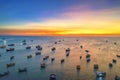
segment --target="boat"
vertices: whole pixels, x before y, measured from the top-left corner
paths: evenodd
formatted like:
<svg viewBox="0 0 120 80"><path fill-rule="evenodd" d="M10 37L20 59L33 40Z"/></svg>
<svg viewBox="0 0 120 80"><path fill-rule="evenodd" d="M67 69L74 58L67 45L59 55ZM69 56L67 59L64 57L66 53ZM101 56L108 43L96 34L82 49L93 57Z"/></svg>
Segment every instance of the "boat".
<svg viewBox="0 0 120 80"><path fill-rule="evenodd" d="M82 49L83 47L81 44L80 48Z"/></svg>
<svg viewBox="0 0 120 80"><path fill-rule="evenodd" d="M66 54L68 52L70 52L70 48L67 48L66 50Z"/></svg>
<svg viewBox="0 0 120 80"><path fill-rule="evenodd" d="M41 52L36 52L35 54L37 55L41 55Z"/></svg>
<svg viewBox="0 0 120 80"><path fill-rule="evenodd" d="M57 49L54 47L50 50L55 51Z"/></svg>
<svg viewBox="0 0 120 80"><path fill-rule="evenodd" d="M78 70L80 70L80 65L77 65L76 68Z"/></svg>
<svg viewBox="0 0 120 80"><path fill-rule="evenodd" d="M69 56L69 53L66 53L66 56Z"/></svg>
<svg viewBox="0 0 120 80"><path fill-rule="evenodd" d="M10 48L5 50L8 52L9 51L14 51L16 49L12 48Z"/></svg>
<svg viewBox="0 0 120 80"><path fill-rule="evenodd" d="M82 59L82 56L80 56L80 59Z"/></svg>
<svg viewBox="0 0 120 80"><path fill-rule="evenodd" d="M50 57L48 56L46 56L42 59L45 60L46 60Z"/></svg>
<svg viewBox="0 0 120 80"><path fill-rule="evenodd" d="M0 45L1 50L3 48L7 48L5 47L7 46L3 45L1 47Z"/></svg>
<svg viewBox="0 0 120 80"><path fill-rule="evenodd" d="M51 62L53 62L55 59L56 58L51 58Z"/></svg>
<svg viewBox="0 0 120 80"><path fill-rule="evenodd" d="M12 56L11 55L10 60L13 60L14 58L14 56Z"/></svg>
<svg viewBox="0 0 120 80"><path fill-rule="evenodd" d="M41 68L46 68L46 64L44 63L42 63L41 66Z"/></svg>
<svg viewBox="0 0 120 80"><path fill-rule="evenodd" d="M31 56L33 55L28 55L27 57L28 59L33 57Z"/></svg>
<svg viewBox="0 0 120 80"><path fill-rule="evenodd" d="M27 46L26 49L31 49L31 46Z"/></svg>
<svg viewBox="0 0 120 80"><path fill-rule="evenodd" d="M23 41L22 45L26 45L28 43L24 42Z"/></svg>
<svg viewBox="0 0 120 80"><path fill-rule="evenodd" d="M90 56L92 55L88 54L87 53L86 58L90 58Z"/></svg>
<svg viewBox="0 0 120 80"><path fill-rule="evenodd" d="M62 59L61 62L62 63L66 60Z"/></svg>
<svg viewBox="0 0 120 80"><path fill-rule="evenodd" d="M115 63L116 63L116 59L113 59L112 62Z"/></svg>
<svg viewBox="0 0 120 80"><path fill-rule="evenodd" d="M22 69L20 67L18 70L19 73L23 72L27 72L27 68L26 67Z"/></svg>
<svg viewBox="0 0 120 80"><path fill-rule="evenodd" d="M89 51L90 50L86 50L84 51L88 53Z"/></svg>
<svg viewBox="0 0 120 80"><path fill-rule="evenodd" d="M85 61L90 62L91 59L89 57L85 59L87 60Z"/></svg>
<svg viewBox="0 0 120 80"><path fill-rule="evenodd" d="M106 74L106 72L96 72L96 80L105 80Z"/></svg>
<svg viewBox="0 0 120 80"><path fill-rule="evenodd" d="M10 63L6 65L8 69L8 67L11 67L15 66L15 63Z"/></svg>
<svg viewBox="0 0 120 80"><path fill-rule="evenodd" d="M39 45L36 46L37 50L42 50L42 47Z"/></svg>
<svg viewBox="0 0 120 80"><path fill-rule="evenodd" d="M114 79L115 80L120 80L120 77L116 75Z"/></svg>
<svg viewBox="0 0 120 80"><path fill-rule="evenodd" d="M56 80L56 75L54 74L50 74L49 79L50 80Z"/></svg>
<svg viewBox="0 0 120 80"><path fill-rule="evenodd" d="M120 55L116 55L116 56L120 58Z"/></svg>
<svg viewBox="0 0 120 80"><path fill-rule="evenodd" d="M9 71L7 71L3 73L0 73L0 77L6 76L9 75Z"/></svg>
<svg viewBox="0 0 120 80"><path fill-rule="evenodd" d="M98 67L99 69L98 64L94 64L94 69L98 69Z"/></svg>
<svg viewBox="0 0 120 80"><path fill-rule="evenodd" d="M113 66L112 63L109 63L109 67L112 67Z"/></svg>
<svg viewBox="0 0 120 80"><path fill-rule="evenodd" d="M15 44L8 44L8 46L15 46Z"/></svg>
<svg viewBox="0 0 120 80"><path fill-rule="evenodd" d="M21 41L24 42L26 42L26 40Z"/></svg>

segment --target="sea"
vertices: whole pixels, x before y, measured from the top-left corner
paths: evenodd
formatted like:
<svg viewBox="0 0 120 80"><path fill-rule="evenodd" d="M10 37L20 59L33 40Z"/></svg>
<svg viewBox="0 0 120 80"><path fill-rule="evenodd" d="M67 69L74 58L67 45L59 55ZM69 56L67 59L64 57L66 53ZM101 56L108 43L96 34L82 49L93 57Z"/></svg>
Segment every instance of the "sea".
<svg viewBox="0 0 120 80"><path fill-rule="evenodd" d="M106 75L105 80L114 80L115 75L116 75L120 76L120 58L116 57L116 55L120 55L120 37L103 37L96 37L89 36L73 37L65 37L37 36L0 36L0 46L5 45L6 45L6 48L2 49L0 49L0 56L1 54L0 61L0 74L3 73L8 70L10 72L9 75L8 75L1 77L0 76L0 80L49 80L50 73L51 74L55 74L56 76L56 80L96 80L96 72L106 72ZM41 52L35 48L38 45L42 46L41 55L35 55L36 52ZM25 67L27 68L27 72L25 72L19 73L18 70L19 68L23 68ZM91 58L90 62L87 62L86 59L86 54L90 54L91 55L90 59ZM6 64L10 64L8 63L15 63L15 66L7 68L6 69ZM70 48L70 51L69 56L66 56L66 52L64 51L68 48ZM13 48L16 50L14 51L5 52L7 51L5 50L9 48ZM94 70L94 64L98 64L99 68L98 70ZM46 68L41 68L41 64L44 63L46 64ZM27 45L22 45L22 41L25 40L26 40ZM48 60L45 60L44 62L43 58L46 56L49 56ZM109 68L109 63L113 63L113 67ZM81 65L79 66L81 67L79 71L76 68L77 65ZM32 58L28 59L27 57L28 55L32 55ZM61 59L65 59L64 63L61 64ZM14 56L14 60L10 60L11 55L12 56ZM8 44L15 44L15 46L8 46ZM57 49L54 51L50 50L54 47ZM52 62L51 63L51 58L55 58L56 59ZM31 46L31 49L26 49L27 46ZM116 61L116 63L111 62L114 58ZM89 50L89 52L87 52L84 50ZM80 59L80 56L82 56L82 59ZM83 48L80 47L82 44Z"/></svg>

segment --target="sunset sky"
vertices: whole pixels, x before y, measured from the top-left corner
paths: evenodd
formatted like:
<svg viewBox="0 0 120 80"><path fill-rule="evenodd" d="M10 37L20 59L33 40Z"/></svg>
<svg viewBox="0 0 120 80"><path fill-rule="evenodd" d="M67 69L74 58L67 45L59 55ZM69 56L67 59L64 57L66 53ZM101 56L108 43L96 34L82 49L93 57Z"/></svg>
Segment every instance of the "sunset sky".
<svg viewBox="0 0 120 80"><path fill-rule="evenodd" d="M87 35L92 34L96 35L98 34L102 35L103 34L107 34L109 35L114 34L119 35L120 33L120 0L0 0L0 35L26 35L39 36L64 35L83 35L81 34Z"/></svg>

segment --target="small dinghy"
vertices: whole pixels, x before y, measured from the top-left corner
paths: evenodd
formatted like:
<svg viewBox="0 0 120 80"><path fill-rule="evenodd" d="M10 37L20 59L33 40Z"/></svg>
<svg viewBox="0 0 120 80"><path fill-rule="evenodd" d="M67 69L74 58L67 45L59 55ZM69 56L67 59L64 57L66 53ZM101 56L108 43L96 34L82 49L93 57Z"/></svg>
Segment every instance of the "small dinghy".
<svg viewBox="0 0 120 80"><path fill-rule="evenodd" d="M105 80L106 74L106 72L96 72L96 80Z"/></svg>
<svg viewBox="0 0 120 80"><path fill-rule="evenodd" d="M56 75L54 74L52 74L49 76L49 80L56 80Z"/></svg>

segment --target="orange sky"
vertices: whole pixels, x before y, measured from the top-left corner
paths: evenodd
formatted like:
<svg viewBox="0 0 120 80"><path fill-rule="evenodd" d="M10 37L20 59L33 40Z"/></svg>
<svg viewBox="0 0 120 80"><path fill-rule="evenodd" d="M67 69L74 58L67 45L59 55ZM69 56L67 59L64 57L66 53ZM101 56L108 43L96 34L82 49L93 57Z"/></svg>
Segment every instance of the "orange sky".
<svg viewBox="0 0 120 80"><path fill-rule="evenodd" d="M36 21L25 22L20 24L12 24L0 25L0 34L3 35L24 35L41 36L50 36L54 35L61 36L59 35L66 36L72 36L70 35L76 36L74 35L78 36L82 34L83 35L92 35L90 34L99 35L104 35L102 34L111 35L119 35L120 33L120 8L118 7L112 8L108 8L95 10L88 8L91 6L85 5L79 5L81 6L76 5L78 6L73 6L69 8L65 12L61 13L55 17L47 18L46 18L41 21L34 22ZM39 17L38 18L39 20Z"/></svg>

